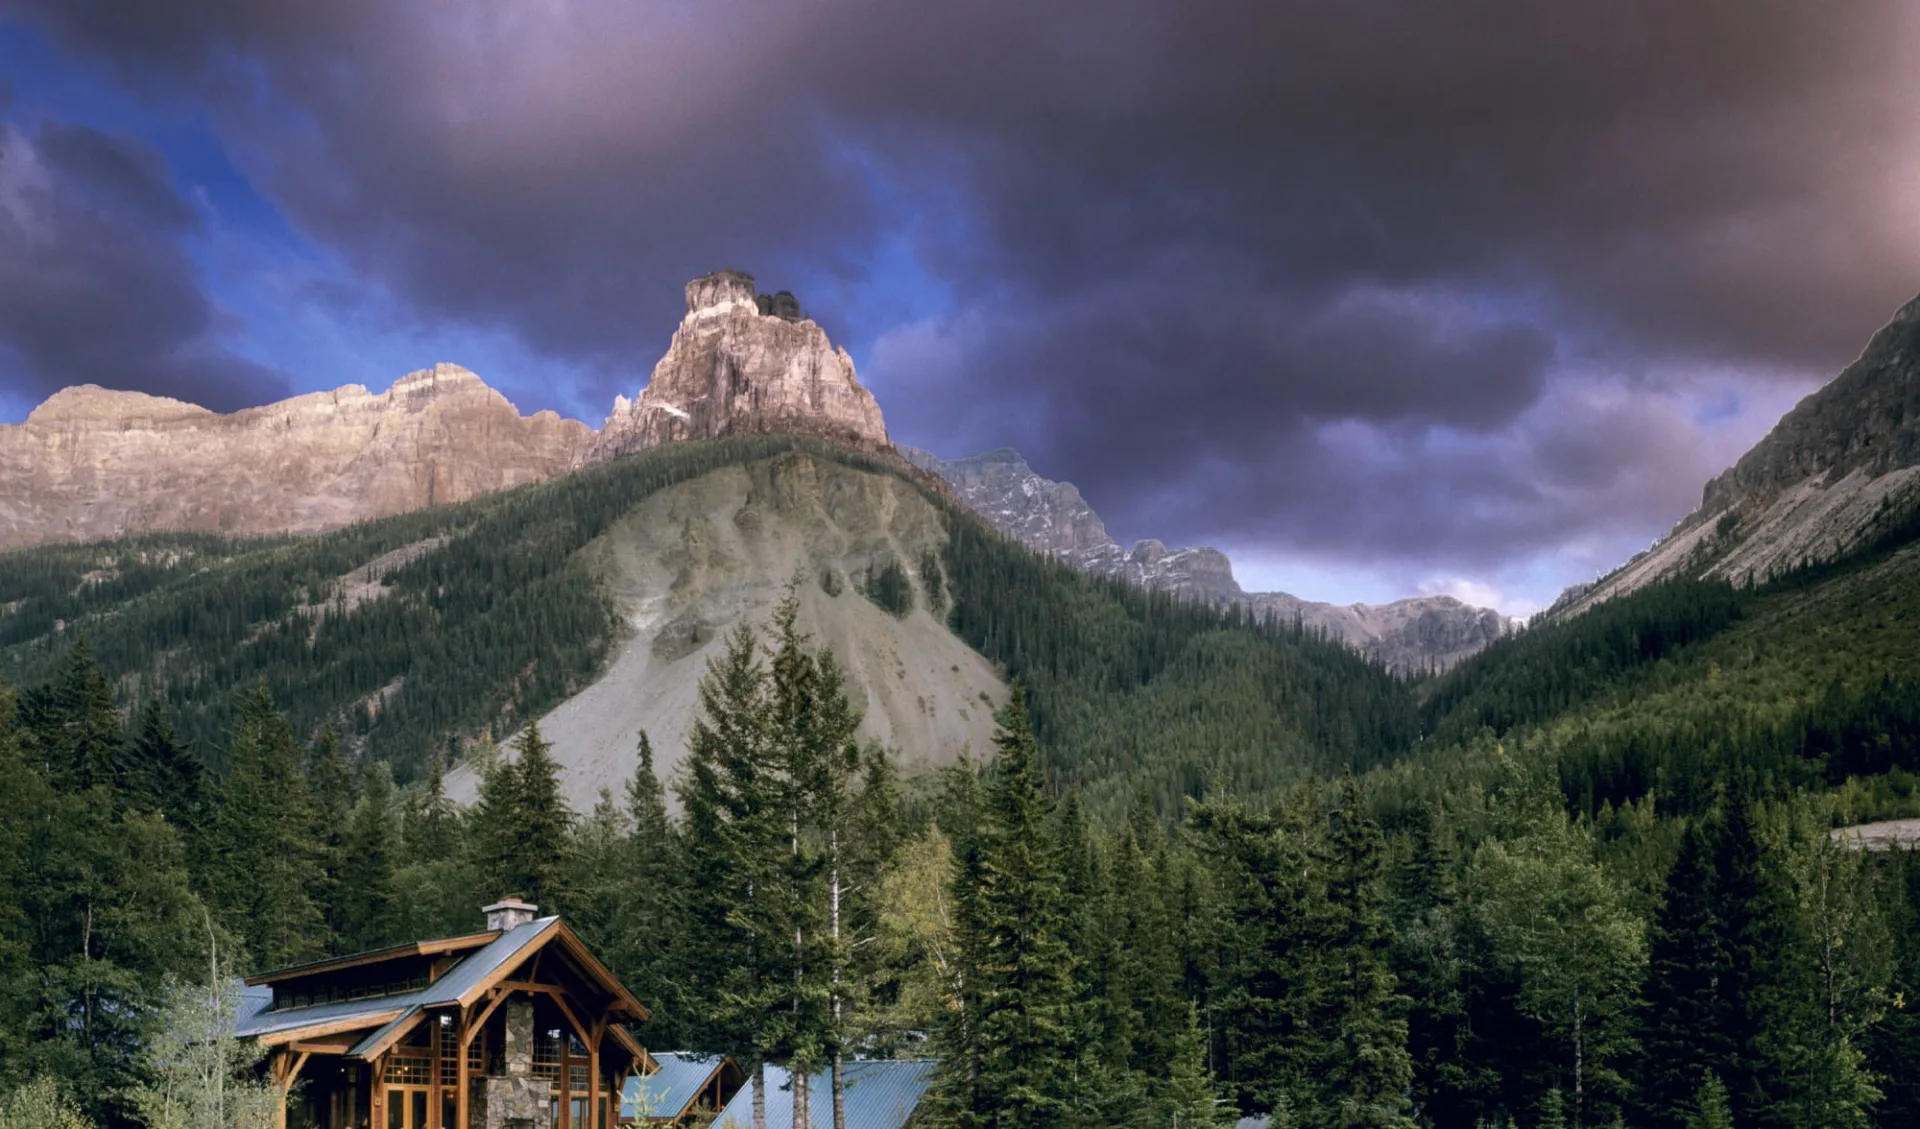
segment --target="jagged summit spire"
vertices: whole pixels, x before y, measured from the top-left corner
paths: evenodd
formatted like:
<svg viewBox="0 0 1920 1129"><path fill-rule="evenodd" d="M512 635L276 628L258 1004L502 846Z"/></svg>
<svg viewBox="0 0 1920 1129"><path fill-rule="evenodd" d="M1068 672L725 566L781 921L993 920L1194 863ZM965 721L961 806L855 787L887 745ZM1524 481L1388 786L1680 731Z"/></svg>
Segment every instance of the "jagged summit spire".
<svg viewBox="0 0 1920 1129"><path fill-rule="evenodd" d="M859 381L846 350L834 346L817 324L803 316L797 297L784 290L770 296L758 293L753 274L725 268L699 277L686 284L686 314L647 385L633 401L619 396L599 438L580 460L587 463L675 441L749 434L802 434L868 450L891 448L879 406Z"/></svg>

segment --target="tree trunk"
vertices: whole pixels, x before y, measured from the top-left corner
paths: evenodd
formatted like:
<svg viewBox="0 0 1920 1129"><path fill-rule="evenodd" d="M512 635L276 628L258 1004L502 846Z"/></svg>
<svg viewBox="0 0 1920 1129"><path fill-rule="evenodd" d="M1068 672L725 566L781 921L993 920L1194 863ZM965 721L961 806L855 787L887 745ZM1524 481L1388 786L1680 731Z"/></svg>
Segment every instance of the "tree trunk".
<svg viewBox="0 0 1920 1129"><path fill-rule="evenodd" d="M765 1063L762 1061L756 1064L752 1108L752 1119L753 1129L766 1129L766 1074Z"/></svg>
<svg viewBox="0 0 1920 1129"><path fill-rule="evenodd" d="M833 943L832 991L831 1004L833 1021L831 1068L832 1108L832 1129L845 1129L845 1121L842 1034L841 966L843 958L839 943L841 935L841 876L838 849L838 826L831 829L829 842L832 861L830 884L830 933Z"/></svg>

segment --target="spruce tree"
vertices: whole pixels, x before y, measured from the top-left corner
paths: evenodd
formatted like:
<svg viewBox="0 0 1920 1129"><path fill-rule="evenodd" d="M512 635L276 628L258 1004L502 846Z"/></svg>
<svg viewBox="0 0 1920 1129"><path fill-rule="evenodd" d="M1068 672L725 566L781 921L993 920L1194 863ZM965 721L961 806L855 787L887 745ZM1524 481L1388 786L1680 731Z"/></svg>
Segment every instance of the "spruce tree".
<svg viewBox="0 0 1920 1129"><path fill-rule="evenodd" d="M53 785L70 792L101 786L117 791L129 784L130 764L123 722L115 704L112 687L83 635L79 638L49 685L25 694L19 704L32 754L39 760Z"/></svg>
<svg viewBox="0 0 1920 1129"><path fill-rule="evenodd" d="M956 875L956 900L962 899L962 885L976 884L963 894L969 910L961 921L968 960L971 1043L960 1055L971 1063L970 1091L960 1098L960 1123L968 1129L1042 1129L1065 1124L1074 1092L1073 1059L1074 960L1068 944L1070 918L1033 739L1021 692L1017 689L1002 714L995 742L998 753L967 862Z"/></svg>
<svg viewBox="0 0 1920 1129"><path fill-rule="evenodd" d="M1406 1098L1413 1074L1406 1047L1408 999L1401 995L1387 959L1393 933L1384 909L1384 846L1379 828L1363 813L1357 784L1350 772L1344 781L1341 807L1333 813L1328 844L1326 978L1316 989L1316 1001L1328 1038L1318 1077L1322 1096L1311 1120L1330 1129L1412 1129Z"/></svg>
<svg viewBox="0 0 1920 1129"><path fill-rule="evenodd" d="M767 673L754 631L743 623L728 638L723 655L711 661L699 689L700 707L689 737L686 773L677 786L683 809L688 902L680 967L706 994L708 1005L690 1039L699 1046L740 1056L756 1081L756 1121L764 1122L764 1067L774 1039L766 1017L788 999L791 945L770 892L780 879L789 844L784 810L779 806Z"/></svg>
<svg viewBox="0 0 1920 1129"><path fill-rule="evenodd" d="M1704 1076L1682 1124L1682 1129L1734 1129L1735 1123L1726 1088L1715 1074L1709 1071Z"/></svg>
<svg viewBox="0 0 1920 1129"><path fill-rule="evenodd" d="M151 698L142 708L135 723L131 751L135 787L143 792L149 805L180 830L183 840L191 845L203 829L207 814L209 784L204 764L179 738L162 702Z"/></svg>
<svg viewBox="0 0 1920 1129"><path fill-rule="evenodd" d="M1757 1129L1792 1126L1805 1076L1797 1060L1818 1034L1818 1015L1811 1015L1810 962L1801 962L1797 932L1797 910L1781 863L1763 840L1749 781L1742 774L1729 792L1715 854L1716 915L1721 925L1725 958L1716 987L1728 1024L1725 1037L1729 1053L1721 1076L1735 1123Z"/></svg>
<svg viewBox="0 0 1920 1129"><path fill-rule="evenodd" d="M353 904L359 900L357 866L348 847L349 828L359 795L354 770L332 726L326 727L307 755L305 770L312 799L313 839L318 845L322 861L311 892L320 906L331 936L365 935L348 923L361 911Z"/></svg>
<svg viewBox="0 0 1920 1129"><path fill-rule="evenodd" d="M614 946L610 949L616 971L654 1014L648 1031L664 1045L683 1045L684 1014L698 1006L698 990L690 994L683 987L683 974L674 961L676 938L683 931L684 896L681 848L676 828L668 815L663 788L656 773L653 746L644 730L637 739L637 766L626 792L626 813L629 837L621 855L627 876L626 895L616 909Z"/></svg>
<svg viewBox="0 0 1920 1129"><path fill-rule="evenodd" d="M212 856L209 889L226 925L246 942L247 954L255 968L275 967L323 955L328 947L326 924L314 894L323 856L322 845L313 838L314 805L301 764L301 753L290 727L264 683L258 683L241 701L226 759L230 767L223 783L211 837L220 847Z"/></svg>
<svg viewBox="0 0 1920 1129"><path fill-rule="evenodd" d="M399 940L399 899L396 881L402 850L400 815L389 768L382 762L373 762L364 769L359 794L342 839L342 856L349 861L351 880L345 883L351 895L343 899L342 942L347 949L363 952Z"/></svg>
<svg viewBox="0 0 1920 1129"><path fill-rule="evenodd" d="M1723 944L1714 865L1717 826L1696 818L1688 824L1666 882L1665 900L1652 926L1639 1042L1641 1049L1637 1094L1642 1117L1650 1129L1682 1129L1694 1112L1703 1079L1726 1068L1731 1058L1729 1002L1719 988L1728 957Z"/></svg>

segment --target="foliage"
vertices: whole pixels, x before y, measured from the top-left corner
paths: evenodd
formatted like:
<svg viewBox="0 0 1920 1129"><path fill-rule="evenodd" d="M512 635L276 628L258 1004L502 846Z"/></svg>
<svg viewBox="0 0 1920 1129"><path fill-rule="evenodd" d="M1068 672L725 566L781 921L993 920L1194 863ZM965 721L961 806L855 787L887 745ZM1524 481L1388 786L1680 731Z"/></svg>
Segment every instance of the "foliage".
<svg viewBox="0 0 1920 1129"><path fill-rule="evenodd" d="M0 1129L94 1129L94 1124L50 1076L42 1076L0 1097Z"/></svg>

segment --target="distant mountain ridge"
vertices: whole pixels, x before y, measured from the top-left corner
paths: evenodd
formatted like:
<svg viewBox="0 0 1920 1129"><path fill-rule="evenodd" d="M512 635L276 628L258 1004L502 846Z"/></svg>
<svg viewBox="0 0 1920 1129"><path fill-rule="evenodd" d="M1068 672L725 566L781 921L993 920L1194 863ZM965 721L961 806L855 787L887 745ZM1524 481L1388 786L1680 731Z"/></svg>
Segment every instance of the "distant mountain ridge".
<svg viewBox="0 0 1920 1129"><path fill-rule="evenodd" d="M914 465L943 477L963 503L1019 542L1095 575L1118 577L1151 589L1170 591L1221 604L1242 604L1256 612L1322 629L1401 673L1449 667L1516 628L1516 622L1493 610L1473 607L1449 596L1416 597L1383 605L1337 605L1307 601L1286 593L1246 593L1235 580L1228 556L1212 547L1170 548L1158 540L1142 540L1129 551L1117 543L1074 485L1038 476L1016 451L1005 447L965 459L945 460L921 450L904 446L897 448Z"/></svg>
<svg viewBox="0 0 1920 1129"><path fill-rule="evenodd" d="M1920 298L1915 298L1872 337L1859 358L1826 385L1807 396L1733 466L1706 484L1700 505L1652 547L1594 583L1569 588L1545 614L1559 618L1575 614L1603 601L1673 577L1722 578L1738 584L1759 583L1802 564L1830 561L1871 540L1891 520L1902 519L1920 504Z"/></svg>
<svg viewBox="0 0 1920 1129"><path fill-rule="evenodd" d="M43 402L21 425L0 425L0 551L48 542L163 532L197 532L245 535L314 531L466 499L564 473L594 434L587 426L546 411L524 417L500 394L460 365L442 364L401 377L383 394L353 385L226 414L171 399L86 385L64 389Z"/></svg>
<svg viewBox="0 0 1920 1129"><path fill-rule="evenodd" d="M19 425L0 425L0 551L53 542L174 531L233 535L302 534L454 502L553 477L592 463L675 441L761 434L804 435L891 457L884 421L844 349L836 348L790 294L758 295L752 274L723 269L687 283L685 317L636 400L619 397L600 432L548 410L523 417L504 396L461 365L441 364L403 376L381 394L355 384L226 414L176 400L88 385L58 391Z"/></svg>

